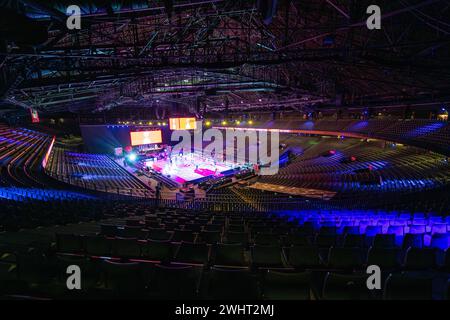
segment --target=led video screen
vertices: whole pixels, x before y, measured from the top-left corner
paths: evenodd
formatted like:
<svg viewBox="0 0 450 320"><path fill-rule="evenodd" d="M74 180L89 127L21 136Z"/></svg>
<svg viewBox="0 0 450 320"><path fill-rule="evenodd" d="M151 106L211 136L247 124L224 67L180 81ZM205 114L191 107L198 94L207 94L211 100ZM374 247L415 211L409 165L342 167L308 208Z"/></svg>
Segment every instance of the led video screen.
<svg viewBox="0 0 450 320"><path fill-rule="evenodd" d="M148 131L130 132L131 140L131 145L134 146L150 144L153 144L162 143L162 135L161 130L154 130L152 131Z"/></svg>
<svg viewBox="0 0 450 320"><path fill-rule="evenodd" d="M39 117L38 112L36 109L30 108L30 111L32 123L39 123L40 121Z"/></svg>
<svg viewBox="0 0 450 320"><path fill-rule="evenodd" d="M192 118L171 118L169 119L170 129L173 130L195 130L196 128L196 120L193 116Z"/></svg>

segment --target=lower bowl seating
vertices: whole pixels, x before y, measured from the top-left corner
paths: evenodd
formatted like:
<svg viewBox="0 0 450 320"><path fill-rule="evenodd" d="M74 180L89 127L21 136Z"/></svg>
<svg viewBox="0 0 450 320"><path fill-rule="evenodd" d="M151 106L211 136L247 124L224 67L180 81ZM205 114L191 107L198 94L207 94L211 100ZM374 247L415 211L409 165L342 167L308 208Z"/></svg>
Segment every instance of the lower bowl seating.
<svg viewBox="0 0 450 320"><path fill-rule="evenodd" d="M415 215L391 212L356 212L336 210L321 212L308 211L275 214L266 212L215 213L198 211L198 231L183 230L191 225L196 217L182 210L152 209L151 213L133 217L138 221L128 222L118 211L117 216L92 221L20 231L21 238L30 240L25 243L17 241L16 231L0 233L0 270L1 294L5 296L23 294L46 298L62 298L75 299L94 295L98 298L138 297L148 299L176 298L203 299L405 299L411 298L444 299L446 285L449 256L448 243L441 242L433 247L433 237L447 235L432 229L437 216L424 215L419 222L426 228L411 228L417 221ZM77 265L84 269L83 292L78 294L62 293L67 275L64 269L70 265ZM257 233L253 236L245 231L245 237L229 239L237 216L244 225L255 225L254 218L256 213L259 223L269 222L273 225L269 233ZM368 289L366 268L373 265L380 266L382 288L375 293ZM344 220L366 226L357 230L364 233L355 234L354 228L344 228L342 233L336 232ZM149 207L144 204L111 203L128 211ZM215 220L221 220L222 231L204 231ZM396 226L400 223L404 224L404 234L389 233L389 226ZM406 289L414 279L421 279L411 290L427 289L425 293L410 292ZM158 229L145 227L152 221L160 221L161 215L165 219ZM185 222L175 230L169 222L176 219ZM120 232L125 228L133 228L133 232L126 237ZM367 228L375 225L381 220L388 228ZM325 241L320 237L331 237L332 241ZM428 242L415 240L430 237ZM330 227L330 221L335 221L336 227ZM180 233L178 238L171 237L175 233Z"/></svg>

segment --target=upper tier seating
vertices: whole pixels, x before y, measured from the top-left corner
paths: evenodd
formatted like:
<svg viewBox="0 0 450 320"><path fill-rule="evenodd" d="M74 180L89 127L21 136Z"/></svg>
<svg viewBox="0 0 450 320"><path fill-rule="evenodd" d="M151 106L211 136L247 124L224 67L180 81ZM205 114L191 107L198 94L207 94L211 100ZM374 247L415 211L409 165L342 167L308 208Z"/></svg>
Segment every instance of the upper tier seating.
<svg viewBox="0 0 450 320"><path fill-rule="evenodd" d="M12 128L6 125L0 124L0 163L1 167L0 184L0 198L5 199L19 201L37 200L42 201L83 199L92 199L93 196L83 194L76 191L62 190L58 190L60 186L50 179L43 173L43 164L47 154L52 145L52 137L46 134L23 128Z"/></svg>
<svg viewBox="0 0 450 320"><path fill-rule="evenodd" d="M2 170L2 184L9 186L43 187L45 185L39 179L40 177L39 172L42 166L42 161L52 142L52 137L48 135L23 128L11 128L0 123L0 163Z"/></svg>
<svg viewBox="0 0 450 320"><path fill-rule="evenodd" d="M447 122L432 120L412 120L409 119L405 120L317 120L313 121L295 120L272 120L268 122L256 123L250 127L280 129L302 130L313 133L315 131L325 131L343 133L353 133L362 135L373 138L378 138L417 146L445 154L450 156L450 126ZM241 127L246 127L244 123Z"/></svg>

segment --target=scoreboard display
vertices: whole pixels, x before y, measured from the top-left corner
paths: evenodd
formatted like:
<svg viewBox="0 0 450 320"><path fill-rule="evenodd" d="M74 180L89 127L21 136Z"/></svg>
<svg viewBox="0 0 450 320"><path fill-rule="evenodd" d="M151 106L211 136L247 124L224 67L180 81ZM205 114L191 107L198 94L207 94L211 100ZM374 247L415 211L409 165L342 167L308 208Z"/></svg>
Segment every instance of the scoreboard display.
<svg viewBox="0 0 450 320"><path fill-rule="evenodd" d="M194 130L197 128L196 125L196 118L192 117L190 118L171 118L169 119L170 129L173 130Z"/></svg>
<svg viewBox="0 0 450 320"><path fill-rule="evenodd" d="M162 143L162 135L161 130L153 130L151 131L144 131L130 132L131 141L131 145L134 146L151 144L155 144Z"/></svg>

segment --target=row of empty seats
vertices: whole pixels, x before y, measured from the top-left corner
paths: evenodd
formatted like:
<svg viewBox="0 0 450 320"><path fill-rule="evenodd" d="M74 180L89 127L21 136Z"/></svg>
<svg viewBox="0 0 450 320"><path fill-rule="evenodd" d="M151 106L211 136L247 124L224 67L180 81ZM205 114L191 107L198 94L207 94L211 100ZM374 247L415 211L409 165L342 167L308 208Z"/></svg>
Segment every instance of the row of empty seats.
<svg viewBox="0 0 450 320"><path fill-rule="evenodd" d="M88 271L88 284L83 292L84 296L112 297L185 298L227 297L240 282L247 288L241 298L337 299L342 298L378 299L411 298L442 299L446 297L446 284L450 274L450 253L445 246L425 244L427 236L432 242L448 234L446 217L422 213L352 211L308 211L287 213L239 212L210 212L174 209L153 209L146 203L117 202L111 204L98 221L49 227L34 231L21 231L22 237L30 239L27 244L15 245L11 233L0 234L3 244L0 248L3 274L0 279L8 279L6 295L28 292L40 297L76 297L77 293L70 293L62 287L62 273L58 269L61 265L78 264ZM365 269L370 265L380 266L383 277L383 289L376 291L367 290ZM215 277L224 277L224 282L213 289L208 289ZM170 286L167 278L178 280L180 289ZM34 247L31 261L23 257L30 247ZM391 291L390 283L395 278L401 288ZM346 287L344 279L353 283L351 290ZM330 283L335 281L341 284L336 287Z"/></svg>
<svg viewBox="0 0 450 320"><path fill-rule="evenodd" d="M383 276L381 290L368 290L367 285L368 275L363 273L345 274L328 271L321 273L310 271L290 271L269 269L256 273L244 268L237 269L233 268L216 267L206 270L194 265L165 265L142 262L129 262L68 256L57 256L51 259L40 254L31 252L26 256L21 256L14 260L1 260L0 265L1 282L0 293L4 297L22 295L25 289L30 296L42 299L84 299L88 298L95 299L115 298L126 299L231 299L235 300L274 299L292 299L299 300L320 299L329 300L362 299L432 299L436 297L434 280L428 276L419 276L411 272L389 273ZM83 271L81 290L66 290L67 267L71 265L78 265ZM444 292L440 298L448 298L448 293Z"/></svg>
<svg viewBox="0 0 450 320"><path fill-rule="evenodd" d="M418 153L417 149L402 147L383 147L380 142L362 142L352 139L341 141L331 138L323 140L328 150L334 152L326 156L319 150L311 148L286 167L280 169L278 173L274 175L261 177L258 181L271 184L302 188L311 188L333 190L343 193L357 190L361 191L380 192L410 191L421 190L425 188L433 188L447 184L450 179L450 166L441 155L425 152ZM342 162L347 157L355 157L355 162Z"/></svg>
<svg viewBox="0 0 450 320"><path fill-rule="evenodd" d="M106 155L77 153L69 151L59 147L55 147L52 151L46 171L48 174L58 180L77 186L88 189L104 192L135 196L144 197L151 195L151 191L140 180L133 176L113 160Z"/></svg>

